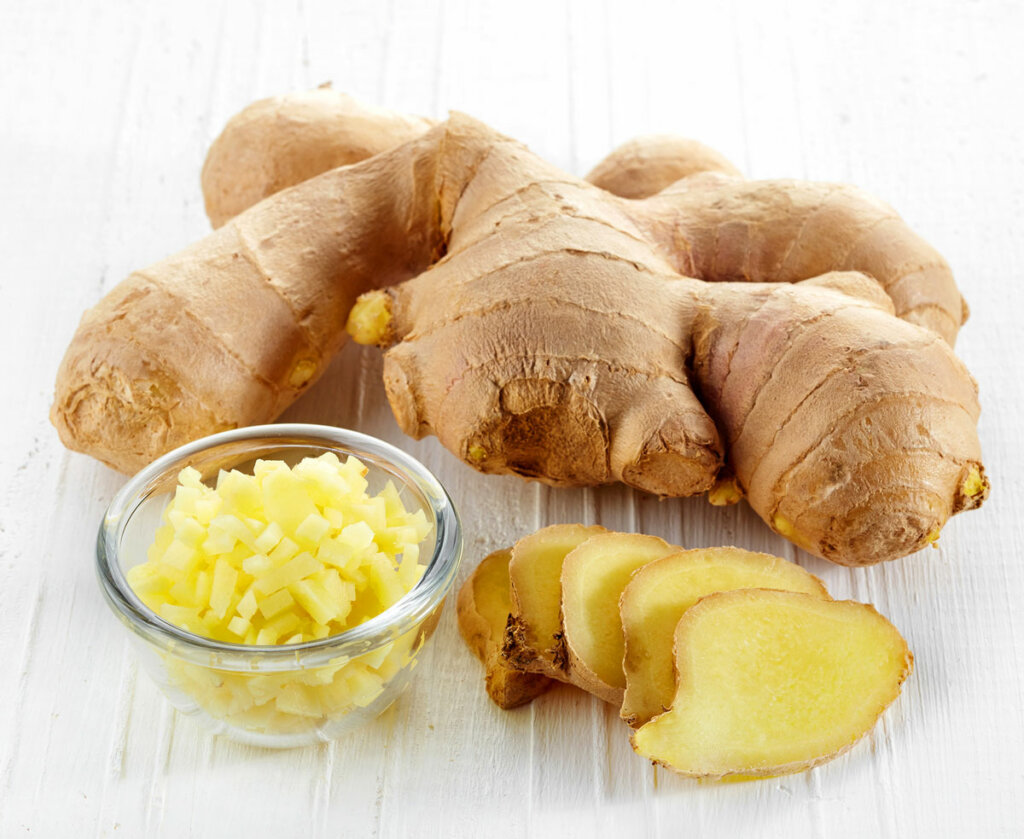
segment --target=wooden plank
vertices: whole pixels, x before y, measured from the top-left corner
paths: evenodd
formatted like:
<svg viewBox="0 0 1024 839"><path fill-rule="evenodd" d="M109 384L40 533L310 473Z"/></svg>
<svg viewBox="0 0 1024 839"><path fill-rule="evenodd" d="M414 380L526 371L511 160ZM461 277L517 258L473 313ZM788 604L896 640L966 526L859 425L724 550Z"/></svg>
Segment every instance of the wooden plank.
<svg viewBox="0 0 1024 839"><path fill-rule="evenodd" d="M0 30L0 196L0 293L8 402L0 415L0 593L0 834L206 836L304 832L312 836L640 835L879 836L1016 836L1024 814L1021 802L1024 697L1024 521L1015 507L1024 492L1020 422L1024 393L1018 322L1024 291L1015 278L1024 259L1024 118L1016 106L1024 80L1019 54L1024 8L1012 2L716 4L481 2L254 3L249 9L200 3L93 5L51 1L10 7ZM654 770L634 755L613 709L566 687L510 714L497 711L482 693L482 670L461 644L449 609L408 693L378 721L332 745L275 754L210 738L168 706L140 670L119 626L104 606L91 570L93 533L122 477L62 448L45 420L57 363L83 309L135 267L154 261L206 232L197 175L207 146L229 116L253 98L325 82L381 104L440 117L449 109L462 109L525 141L551 161L581 175L614 145L642 132L669 131L695 136L721 149L751 176L850 180L891 202L949 258L973 310L957 349L979 381L984 409L980 430L995 492L983 511L954 520L936 550L872 569L842 569L809 557L771 534L745 506L713 511L700 499L661 501L617 487L570 491L473 473L433 440L411 441L401 435L383 398L379 353L348 346L320 385L285 416L357 427L402 446L437 472L459 504L468 539L462 580L482 555L550 522L576 520L653 533L686 546L732 543L795 558L824 579L835 596L871 600L903 630L917 656L917 671L875 732L849 754L811 773L752 784L698 785Z"/></svg>

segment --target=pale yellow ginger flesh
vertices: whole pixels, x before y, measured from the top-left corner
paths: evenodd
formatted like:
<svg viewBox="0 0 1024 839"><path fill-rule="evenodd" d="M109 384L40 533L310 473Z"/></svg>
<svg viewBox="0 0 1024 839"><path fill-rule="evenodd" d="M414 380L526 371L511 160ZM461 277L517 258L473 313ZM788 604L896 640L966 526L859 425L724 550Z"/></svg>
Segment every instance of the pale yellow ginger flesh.
<svg viewBox="0 0 1024 839"><path fill-rule="evenodd" d="M485 667L485 682L488 695L499 707L508 710L529 702L548 689L553 683L547 676L516 670L502 655L502 646L508 619L512 608L509 579L510 549L502 549L485 557L460 589L457 601L457 614L459 630L466 643Z"/></svg>
<svg viewBox="0 0 1024 839"><path fill-rule="evenodd" d="M640 534L610 533L593 537L582 544L566 557L561 574L563 639L568 653L570 681L606 701L620 705L626 683L623 671L624 637L619 611L619 599L632 574L644 565L679 550L659 538Z"/></svg>
<svg viewBox="0 0 1024 839"><path fill-rule="evenodd" d="M801 593L750 589L712 594L687 611L675 630L675 656L679 685L671 709L632 733L633 746L639 754L682 775L705 778L773 776L803 770L828 760L845 751L870 730L884 709L895 699L912 666L912 656L899 632L870 606L849 601L832 601Z"/></svg>
<svg viewBox="0 0 1024 839"><path fill-rule="evenodd" d="M146 605L164 619L198 635L229 643L267 645L304 642L324 638L370 619L396 603L417 584L426 567L419 563L419 545L432 529L422 510L408 512L392 482L372 498L367 494L366 467L352 456L343 463L331 452L303 460L292 469L282 461L257 461L252 474L220 471L214 488L205 485L194 468L182 470L177 490L165 513L145 562L128 570L127 580Z"/></svg>
<svg viewBox="0 0 1024 839"><path fill-rule="evenodd" d="M632 726L642 725L671 706L676 690L676 678L673 651L673 635L680 618L703 597L717 592L750 588L764 588L801 592L825 599L830 598L820 580L799 566L782 558L732 547L719 547L682 551L651 562L638 570L623 590L619 603L625 646L622 668L625 676L625 687L620 714Z"/></svg>
<svg viewBox="0 0 1024 839"><path fill-rule="evenodd" d="M416 585L426 568L419 563L419 545L432 529L422 511L408 512L392 482L372 498L367 492L366 467L352 456L342 462L331 452L305 459L292 468L280 461L256 461L252 475L220 471L214 488L203 483L197 470L185 468L145 562L128 570L127 580L146 605L163 618L195 634L230 643L266 645L292 644L325 638L370 619L396 603ZM322 667L280 672L236 672L197 665L168 652L163 657L168 679L209 713L238 727L259 732L296 733L357 709L368 708L385 693L388 683L404 668L411 667L429 621L353 660L340 658Z"/></svg>
<svg viewBox="0 0 1024 839"><path fill-rule="evenodd" d="M567 662L561 639L560 605L562 592L561 577L563 561L570 552L591 537L607 532L603 527L577 524L563 524L546 527L516 542L509 567L512 609L503 649L504 655L515 669L542 673L562 680L566 679Z"/></svg>

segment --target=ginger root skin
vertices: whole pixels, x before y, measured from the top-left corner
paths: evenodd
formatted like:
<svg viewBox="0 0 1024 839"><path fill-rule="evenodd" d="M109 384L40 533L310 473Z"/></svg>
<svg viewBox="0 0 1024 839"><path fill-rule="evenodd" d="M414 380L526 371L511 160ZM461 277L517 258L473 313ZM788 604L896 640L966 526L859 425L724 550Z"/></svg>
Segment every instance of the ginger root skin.
<svg viewBox="0 0 1024 839"><path fill-rule="evenodd" d="M66 444L129 472L176 444L224 428L272 420L314 381L342 342L342 330L358 295L381 289L388 301L367 332L385 347L385 389L400 427L415 438L434 433L459 458L483 472L516 474L560 487L620 482L662 496L685 496L711 490L726 458L751 506L771 527L808 551L846 565L870 564L904 555L932 543L951 514L980 504L988 490L977 439L977 385L949 347L966 313L947 264L886 205L850 187L792 181L749 182L707 166L643 200L622 199L539 160L519 144L457 113L446 122L368 160L326 172L264 200L179 255L133 275L86 315L59 371L53 418Z"/></svg>
<svg viewBox="0 0 1024 839"><path fill-rule="evenodd" d="M219 228L237 215L270 195L337 167L356 163L396 147L425 133L434 121L367 105L331 88L329 84L313 90L268 98L255 102L230 119L209 150L202 169L201 180L207 214L214 228Z"/></svg>
<svg viewBox="0 0 1024 839"><path fill-rule="evenodd" d="M641 199L655 195L681 179L705 172L715 172L740 178L740 171L718 152L695 140L669 135L647 135L632 139L616 148L586 175L585 180L607 191L624 198Z"/></svg>

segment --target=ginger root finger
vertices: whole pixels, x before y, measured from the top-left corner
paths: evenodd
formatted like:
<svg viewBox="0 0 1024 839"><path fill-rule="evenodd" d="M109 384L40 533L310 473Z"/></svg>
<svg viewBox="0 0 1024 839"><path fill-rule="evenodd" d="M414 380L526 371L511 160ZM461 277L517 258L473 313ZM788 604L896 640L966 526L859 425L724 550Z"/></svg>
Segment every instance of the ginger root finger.
<svg viewBox="0 0 1024 839"><path fill-rule="evenodd" d="M170 449L215 431L273 420L318 378L345 338L344 323L357 296L372 286L397 282L426 268L442 245L436 206L435 166L444 128L354 167L333 170L289 193L272 196L180 253L128 277L85 315L59 367L51 419L67 447L88 453L120 471L133 472Z"/></svg>
<svg viewBox="0 0 1024 839"><path fill-rule="evenodd" d="M633 748L641 755L680 774L698 778L765 777L800 771L825 762L850 748L871 729L881 714L899 695L901 685L911 670L913 658L899 632L870 606L854 602L825 600L803 593L749 589L712 594L685 612L675 631L675 658L679 684L671 709L632 733Z"/></svg>
<svg viewBox="0 0 1024 839"><path fill-rule="evenodd" d="M647 135L631 139L614 150L601 161L585 176L585 180L618 196L631 199L642 199L656 194L681 179L704 172L714 172L741 178L740 172L720 153L695 140L669 135Z"/></svg>
<svg viewBox="0 0 1024 839"><path fill-rule="evenodd" d="M924 547L961 504L969 505L962 487L968 473L978 474L978 499L987 491L975 429L979 411L976 385L947 343L930 332L892 317L874 305L810 284L763 286L706 285L708 295L725 297L712 305L709 330L697 329L694 371L706 405L722 433L732 469L752 508L777 532L814 554L848 565L872 564L882 557L901 556Z"/></svg>
<svg viewBox="0 0 1024 839"><path fill-rule="evenodd" d="M910 229L892 208L853 186L790 180L745 181L715 174L700 174L677 183L647 202L649 233L681 274L710 281L797 282L835 271L858 271L875 279L892 300L896 316L935 331L952 345L967 313L948 264L937 251Z"/></svg>
<svg viewBox="0 0 1024 839"><path fill-rule="evenodd" d="M231 118L210 148L203 166L201 180L207 214L214 228L219 228L229 220L270 195L337 167L357 163L398 146L425 133L435 123L425 118L410 116L364 104L326 85L314 90L273 97L255 102Z"/></svg>
<svg viewBox="0 0 1024 839"><path fill-rule="evenodd" d="M502 549L485 557L460 589L457 600L457 619L460 633L472 652L484 665L486 673L485 680L487 693L498 707L507 710L526 704L549 689L553 681L542 674L526 672L513 668L502 654L505 629L512 608L508 569L512 550Z"/></svg>

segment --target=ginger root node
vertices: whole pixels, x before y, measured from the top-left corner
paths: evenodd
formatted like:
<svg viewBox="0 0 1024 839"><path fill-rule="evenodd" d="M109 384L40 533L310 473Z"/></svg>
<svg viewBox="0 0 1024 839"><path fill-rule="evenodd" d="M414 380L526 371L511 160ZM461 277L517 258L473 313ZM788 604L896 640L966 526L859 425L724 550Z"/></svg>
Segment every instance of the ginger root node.
<svg viewBox="0 0 1024 839"><path fill-rule="evenodd" d="M392 314L390 297L386 291L374 290L360 296L351 310L346 325L346 332L360 345L383 345L387 343Z"/></svg>
<svg viewBox="0 0 1024 839"><path fill-rule="evenodd" d="M710 504L714 506L728 506L737 504L743 497L743 491L734 475L724 478L718 478L712 488L707 495L707 499Z"/></svg>

